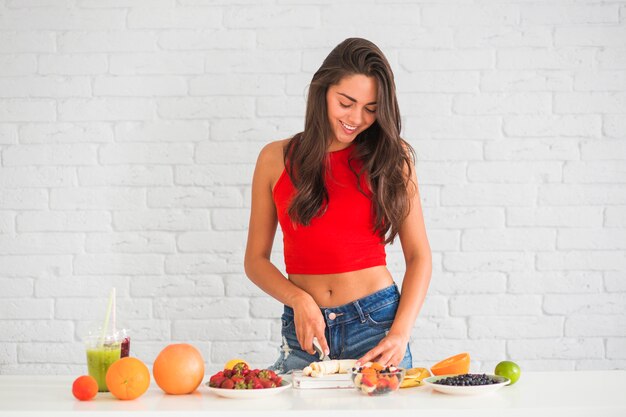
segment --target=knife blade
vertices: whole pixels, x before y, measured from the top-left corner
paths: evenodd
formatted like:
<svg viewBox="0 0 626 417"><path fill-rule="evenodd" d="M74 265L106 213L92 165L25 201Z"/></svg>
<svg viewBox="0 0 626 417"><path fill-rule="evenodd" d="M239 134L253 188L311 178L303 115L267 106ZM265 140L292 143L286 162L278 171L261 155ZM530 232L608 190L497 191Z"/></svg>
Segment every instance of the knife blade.
<svg viewBox="0 0 626 417"><path fill-rule="evenodd" d="M328 361L332 359L329 356L324 353L318 340L315 336L313 339L313 347L315 351L319 357L320 361Z"/></svg>

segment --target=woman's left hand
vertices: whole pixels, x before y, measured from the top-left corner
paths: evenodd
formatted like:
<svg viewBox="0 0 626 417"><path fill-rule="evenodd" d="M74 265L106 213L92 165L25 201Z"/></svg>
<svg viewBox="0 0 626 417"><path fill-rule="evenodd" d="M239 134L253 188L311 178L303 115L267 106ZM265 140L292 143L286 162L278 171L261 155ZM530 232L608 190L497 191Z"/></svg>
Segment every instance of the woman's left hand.
<svg viewBox="0 0 626 417"><path fill-rule="evenodd" d="M379 363L383 366L390 366L392 365L398 367L406 353L407 345L409 339L400 335L389 333L377 345L358 360L355 366L359 366L370 361Z"/></svg>

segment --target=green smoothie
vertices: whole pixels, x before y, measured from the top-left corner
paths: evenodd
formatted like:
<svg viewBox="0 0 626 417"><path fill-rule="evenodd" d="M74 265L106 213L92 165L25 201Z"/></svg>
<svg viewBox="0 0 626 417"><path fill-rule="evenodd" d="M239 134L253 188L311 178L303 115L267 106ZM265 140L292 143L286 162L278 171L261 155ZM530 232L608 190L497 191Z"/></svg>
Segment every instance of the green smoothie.
<svg viewBox="0 0 626 417"><path fill-rule="evenodd" d="M121 351L121 344L115 344L109 346L105 345L97 348L87 348L87 356L88 374L94 378L95 378L98 384L99 392L109 392L106 383L106 374L109 367L112 363L120 359Z"/></svg>

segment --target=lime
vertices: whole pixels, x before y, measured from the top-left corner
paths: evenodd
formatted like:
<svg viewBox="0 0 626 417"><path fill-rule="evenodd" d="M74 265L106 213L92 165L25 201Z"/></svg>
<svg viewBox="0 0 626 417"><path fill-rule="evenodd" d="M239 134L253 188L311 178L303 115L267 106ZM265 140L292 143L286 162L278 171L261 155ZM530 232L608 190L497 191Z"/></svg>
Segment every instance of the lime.
<svg viewBox="0 0 626 417"><path fill-rule="evenodd" d="M508 378L511 382L506 385L512 385L517 382L521 374L521 370L519 366L515 363L511 361L503 361L498 363L494 371L495 375L496 375Z"/></svg>

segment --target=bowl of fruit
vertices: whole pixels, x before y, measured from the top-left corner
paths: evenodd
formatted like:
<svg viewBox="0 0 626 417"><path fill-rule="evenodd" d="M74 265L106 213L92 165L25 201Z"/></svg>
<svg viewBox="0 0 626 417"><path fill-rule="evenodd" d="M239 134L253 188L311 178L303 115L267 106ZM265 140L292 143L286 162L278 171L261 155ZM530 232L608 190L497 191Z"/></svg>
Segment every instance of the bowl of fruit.
<svg viewBox="0 0 626 417"><path fill-rule="evenodd" d="M398 390L406 374L406 370L392 366L384 367L380 364L375 362L358 367L352 369L351 377L355 387L359 391L369 396L374 396L385 395Z"/></svg>

